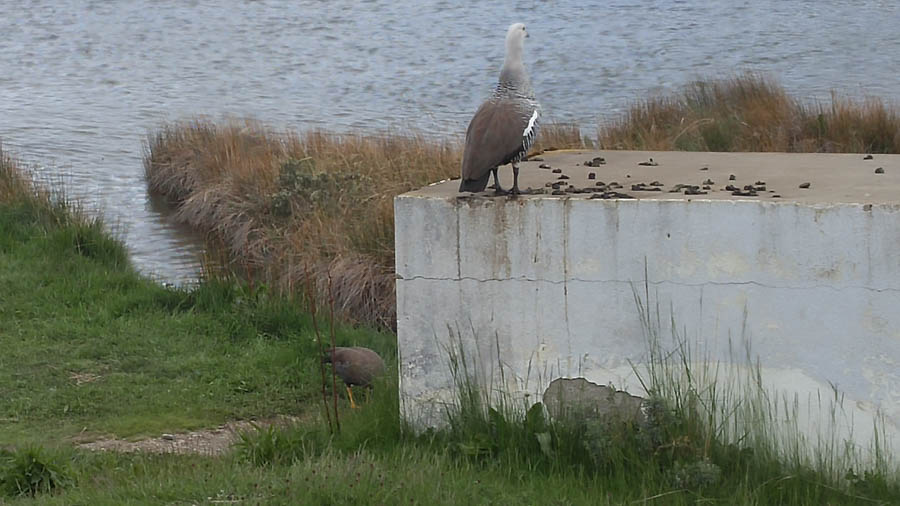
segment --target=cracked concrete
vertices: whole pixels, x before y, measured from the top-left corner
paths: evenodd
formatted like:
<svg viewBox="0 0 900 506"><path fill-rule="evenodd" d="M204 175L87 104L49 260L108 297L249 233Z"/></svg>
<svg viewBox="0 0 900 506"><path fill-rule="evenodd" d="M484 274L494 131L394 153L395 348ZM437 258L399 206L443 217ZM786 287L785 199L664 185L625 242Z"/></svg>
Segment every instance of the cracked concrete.
<svg viewBox="0 0 900 506"><path fill-rule="evenodd" d="M440 423L440 404L452 400L453 381L447 368L448 350L461 345L473 362L471 370L496 393L535 398L557 377L582 377L599 384L628 384L630 365L646 359L646 329L642 322L639 304L662 324L661 337L668 340L671 321L682 337L700 344L711 360L735 361L731 354L748 342L763 366L780 378L809 377L804 384L835 385L856 405L879 408L893 427L900 427L900 388L884 388L897 378L892 364L900 363L900 188L900 156L875 155L875 165L858 155L812 155L614 152L545 153L543 163L562 168L575 184L587 183L587 172L596 172L595 180L693 182L693 178L714 180L718 189L735 172L737 182L764 181L782 197L736 197L720 189L698 196L664 192L633 192L640 198L616 200L588 199L586 194L532 195L516 198L457 195L454 180L402 195L395 200L398 336L401 358L401 386L405 412L425 425ZM523 164L522 181L533 187L557 176L531 162ZM605 156L608 164L594 168L574 164L596 156ZM637 162L653 157L657 167L637 166ZM801 181L813 182L809 190L798 188ZM874 166L883 166L886 174L874 175Z"/></svg>
<svg viewBox="0 0 900 506"><path fill-rule="evenodd" d="M753 281L733 282L720 282L686 283L669 280L653 280L646 283L652 286L671 285L687 287L722 286L734 286L753 285L763 288L790 290L831 289L837 291L846 290L863 290L877 293L890 292L900 292L900 288L885 287L881 288L862 286L847 285L839 287L825 284L788 286L789 285L769 285ZM405 278L398 276L396 280L410 281L419 280L442 281L472 281L480 283L517 281L521 282L542 283L561 285L571 282L598 283L603 284L616 283L634 285L634 280L598 279L589 279L571 278L558 281L534 278L518 277L480 279L469 277L437 278L421 276L414 276L410 278Z"/></svg>

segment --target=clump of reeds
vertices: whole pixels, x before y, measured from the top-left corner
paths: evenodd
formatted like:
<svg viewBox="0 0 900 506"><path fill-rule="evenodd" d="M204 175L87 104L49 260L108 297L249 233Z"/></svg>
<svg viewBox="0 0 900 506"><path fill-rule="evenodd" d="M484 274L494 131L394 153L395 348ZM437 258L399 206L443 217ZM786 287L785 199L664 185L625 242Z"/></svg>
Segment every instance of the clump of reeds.
<svg viewBox="0 0 900 506"><path fill-rule="evenodd" d="M121 241L111 235L104 225L102 215L87 213L78 201L68 198L62 186L35 177L34 172L25 167L14 157L3 149L0 143L0 214L13 215L16 222L25 223L32 223L46 229L55 228L62 244L75 250L78 254L105 262L109 265L129 265L127 249Z"/></svg>
<svg viewBox="0 0 900 506"><path fill-rule="evenodd" d="M599 145L605 149L678 150L697 151L830 152L900 153L900 110L875 98L858 101L842 98L833 93L830 103L805 103L789 96L781 85L770 79L754 74L746 74L728 79L694 81L685 86L679 93L645 99L634 103L622 117L600 128Z"/></svg>
<svg viewBox="0 0 900 506"><path fill-rule="evenodd" d="M165 194L177 205L177 218L208 234L212 244L222 245L225 267L241 274L247 273L283 290L303 290L305 272L311 272L322 294L329 272L332 277L336 304L344 316L359 321L390 326L393 321L393 233L392 196L454 174L458 165L458 149L450 143L431 142L416 136L380 136L339 135L313 131L302 134L274 132L254 123L216 125L204 120L168 125L150 138L144 167L151 190Z"/></svg>
<svg viewBox="0 0 900 506"><path fill-rule="evenodd" d="M23 217L27 215L30 219L61 223L86 224L95 221L99 223L99 218L88 218L77 202L73 202L67 199L60 187L42 183L35 178L33 173L24 167L19 160L3 148L0 142L0 203L7 205L9 209L15 208L20 210Z"/></svg>
<svg viewBox="0 0 900 506"><path fill-rule="evenodd" d="M0 143L0 202L8 203L19 202L25 199L32 200L36 197L46 194L46 190L34 184L33 180L21 166L19 162L8 152L4 150L2 143Z"/></svg>
<svg viewBox="0 0 900 506"><path fill-rule="evenodd" d="M330 275L338 312L354 321L393 327L395 321L393 197L439 180L458 176L462 150L459 140L439 141L415 134L345 135L316 131L301 133L273 131L253 122L231 122L224 124L195 120L166 126L149 136L144 160L149 189L164 195L177 206L177 219L207 233L211 245L221 253L217 262L211 263L290 292L303 290L305 273L312 274L320 294L325 294L326 282ZM541 134L548 147L563 148L582 143L577 127L548 125Z"/></svg>
<svg viewBox="0 0 900 506"><path fill-rule="evenodd" d="M579 126L573 123L553 122L540 126L539 132L532 150L532 154L560 149L568 149L588 147L592 147L593 141L583 134Z"/></svg>
<svg viewBox="0 0 900 506"><path fill-rule="evenodd" d="M15 164L10 155L3 150L2 144L0 144L0 200L6 201L9 200L11 194L16 194L21 192L21 178L13 176L12 172Z"/></svg>

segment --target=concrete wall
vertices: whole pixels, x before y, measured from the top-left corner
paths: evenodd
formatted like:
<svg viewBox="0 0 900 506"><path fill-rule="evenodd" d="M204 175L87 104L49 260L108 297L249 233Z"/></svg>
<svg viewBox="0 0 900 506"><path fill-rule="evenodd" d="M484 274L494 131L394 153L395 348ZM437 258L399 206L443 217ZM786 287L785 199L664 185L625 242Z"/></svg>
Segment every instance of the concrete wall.
<svg viewBox="0 0 900 506"><path fill-rule="evenodd" d="M647 331L641 321L635 296L650 306L654 320L658 312L665 342L671 318L686 340L708 353L708 360L741 361L748 340L771 385L788 394L831 396L831 385L847 395L842 407L858 438L869 437L877 408L884 412L888 433L896 434L900 419L900 206L883 204L842 204L733 200L607 200L545 196L514 199L448 196L439 192L419 191L395 199L397 292L402 408L407 417L423 426L441 424L442 404L453 399L453 383L448 367L448 349L463 345L480 380L515 396L538 396L555 377L583 377L597 383L612 383L641 395L631 364L647 360Z"/></svg>

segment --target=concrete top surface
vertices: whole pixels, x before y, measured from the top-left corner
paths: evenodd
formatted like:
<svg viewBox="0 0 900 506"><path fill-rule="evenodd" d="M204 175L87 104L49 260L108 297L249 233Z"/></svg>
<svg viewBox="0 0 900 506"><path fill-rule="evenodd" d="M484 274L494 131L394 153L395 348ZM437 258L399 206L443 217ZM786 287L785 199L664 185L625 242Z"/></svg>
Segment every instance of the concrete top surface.
<svg viewBox="0 0 900 506"><path fill-rule="evenodd" d="M626 151L561 150L545 152L520 164L519 186L525 194L519 198L626 198L668 200L753 200L774 202L884 204L900 203L900 155L873 155L871 159L862 154L664 152L648 151ZM446 198L462 196L495 198L493 189L478 194L458 192L459 179L440 181L408 195ZM506 190L512 186L512 169L504 165L500 170L501 183Z"/></svg>

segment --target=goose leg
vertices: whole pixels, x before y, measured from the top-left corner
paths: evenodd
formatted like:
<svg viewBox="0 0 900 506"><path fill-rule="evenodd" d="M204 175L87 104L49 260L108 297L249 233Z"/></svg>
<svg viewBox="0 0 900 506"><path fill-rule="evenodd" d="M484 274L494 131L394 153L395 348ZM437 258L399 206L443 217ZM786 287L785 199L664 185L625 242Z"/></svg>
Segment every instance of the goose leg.
<svg viewBox="0 0 900 506"><path fill-rule="evenodd" d="M498 167L493 167L492 171L494 183L493 187L495 190L495 194L499 195L503 195L509 193L501 187L498 177Z"/></svg>
<svg viewBox="0 0 900 506"><path fill-rule="evenodd" d="M349 385L345 388L347 388L348 396L350 401L350 405L351 409L355 409L359 407L358 406L355 402L352 394L352 390L350 386Z"/></svg>
<svg viewBox="0 0 900 506"><path fill-rule="evenodd" d="M511 192L514 196L515 195L521 194L518 186L518 182L519 168L516 164L512 164L513 173L514 175L514 179L513 186Z"/></svg>

